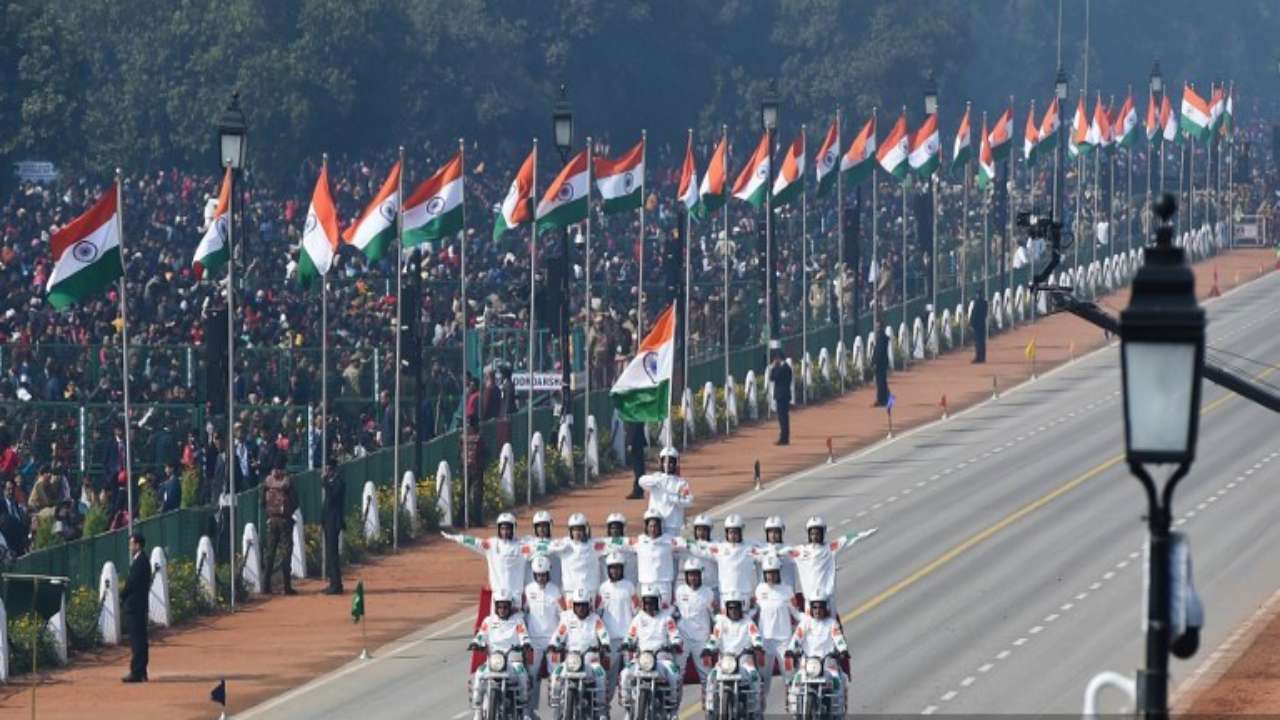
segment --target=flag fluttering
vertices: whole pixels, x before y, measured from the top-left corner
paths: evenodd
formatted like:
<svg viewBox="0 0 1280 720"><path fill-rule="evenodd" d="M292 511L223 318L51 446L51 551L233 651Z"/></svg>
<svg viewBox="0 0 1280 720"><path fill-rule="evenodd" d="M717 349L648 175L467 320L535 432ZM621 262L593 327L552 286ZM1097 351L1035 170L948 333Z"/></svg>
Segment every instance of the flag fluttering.
<svg viewBox="0 0 1280 720"><path fill-rule="evenodd" d="M215 270L223 266L229 258L229 231L232 170L229 166L225 171L215 210L193 256L193 268L197 281L203 277L205 270Z"/></svg>
<svg viewBox="0 0 1280 720"><path fill-rule="evenodd" d="M610 395L622 420L626 422L660 422L667 417L670 405L670 391L674 352L675 307L672 303L657 319L654 325L640 345L637 352L620 375L610 391Z"/></svg>
<svg viewBox="0 0 1280 720"><path fill-rule="evenodd" d="M397 161L378 192L358 219L343 232L343 241L358 248L372 264L381 258L390 244L395 238L397 230L396 225L400 210L399 190L401 169L401 163Z"/></svg>
<svg viewBox="0 0 1280 720"><path fill-rule="evenodd" d="M423 243L448 237L462 229L464 206L464 180L463 155L459 151L447 164L418 186L405 202L404 211L404 240L406 247L414 247Z"/></svg>
<svg viewBox="0 0 1280 720"><path fill-rule="evenodd" d="M644 182L644 141L643 139L617 159L598 157L594 159L594 171L597 189L604 200L603 209L605 214L621 213L639 208L642 201Z"/></svg>
<svg viewBox="0 0 1280 720"><path fill-rule="evenodd" d="M525 159L511 185L500 207L493 231L493 239L496 243L507 230L516 228L531 220L533 212L532 204L533 200L532 195L537 151L535 147Z"/></svg>
<svg viewBox="0 0 1280 720"><path fill-rule="evenodd" d="M317 181L305 223L298 266L299 280L304 288L309 287L314 280L327 274L332 266L338 248L340 236L337 211L329 189L327 165L323 165Z"/></svg>
<svg viewBox="0 0 1280 720"><path fill-rule="evenodd" d="M120 226L116 187L112 185L88 210L54 234L50 241L54 264L46 286L48 302L57 310L61 310L105 289L124 274L120 246Z"/></svg>

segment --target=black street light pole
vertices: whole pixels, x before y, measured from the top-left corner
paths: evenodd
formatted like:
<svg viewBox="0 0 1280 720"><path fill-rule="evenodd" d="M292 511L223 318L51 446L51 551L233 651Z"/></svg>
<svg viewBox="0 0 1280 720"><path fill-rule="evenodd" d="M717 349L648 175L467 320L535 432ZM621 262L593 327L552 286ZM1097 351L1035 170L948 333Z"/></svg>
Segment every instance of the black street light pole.
<svg viewBox="0 0 1280 720"><path fill-rule="evenodd" d="M561 346L562 378L561 398L562 402L561 413L573 417L570 343L569 339L570 321L570 277L572 270L570 254L571 245L568 225L562 229L559 280L559 304L558 315ZM559 96L553 108L552 117L554 142L564 167L567 163L573 143L573 112L567 97L566 85L562 83L559 88Z"/></svg>
<svg viewBox="0 0 1280 720"><path fill-rule="evenodd" d="M1174 638L1172 602L1175 595L1186 598L1190 577L1175 578L1173 571L1173 538L1170 532L1173 493L1178 481L1186 475L1195 455L1204 358L1205 315L1195 296L1193 275L1182 248L1173 246L1173 229L1169 222L1176 211L1176 199L1164 193L1152 209L1159 222L1155 244L1144 249L1144 263L1134 279L1131 301L1120 318L1126 454L1131 473L1142 483L1148 499L1149 569L1146 627L1146 668L1138 672L1138 698L1142 717L1164 720L1168 715L1168 657L1171 649L1182 658L1194 653L1199 638L1194 629ZM1148 471L1147 464L1171 464L1177 466L1161 490ZM1175 580L1184 587L1174 588Z"/></svg>
<svg viewBox="0 0 1280 720"><path fill-rule="evenodd" d="M1150 90L1154 99L1157 124L1157 139L1154 145L1159 148L1160 156L1160 163L1159 192L1164 193L1163 158L1164 154L1163 141L1163 126L1160 122L1163 92L1163 79L1158 59L1153 64L1153 68L1150 75L1149 84Z"/></svg>
<svg viewBox="0 0 1280 720"><path fill-rule="evenodd" d="M1061 222L1065 214L1065 177L1064 136L1067 132L1065 119L1068 88L1068 79L1064 69L1060 64L1055 79L1055 95L1058 107L1058 127L1056 132L1057 140L1055 150L1055 166L1053 212L1054 219Z"/></svg>
<svg viewBox="0 0 1280 720"><path fill-rule="evenodd" d="M779 104L777 96L776 81L771 79L760 108L762 125L766 135L768 156L765 195L766 223L765 281L766 319L766 365L769 361L768 354L779 341L777 321L776 289L774 279L774 253L772 233L773 225L772 197L774 178L772 159L774 146L774 139L779 117Z"/></svg>

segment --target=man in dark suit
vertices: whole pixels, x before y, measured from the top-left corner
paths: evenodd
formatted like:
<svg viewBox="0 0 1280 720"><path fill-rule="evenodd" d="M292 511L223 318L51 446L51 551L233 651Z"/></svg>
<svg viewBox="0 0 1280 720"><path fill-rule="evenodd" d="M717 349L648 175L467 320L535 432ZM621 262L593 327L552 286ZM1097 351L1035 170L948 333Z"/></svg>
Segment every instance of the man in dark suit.
<svg viewBox="0 0 1280 720"><path fill-rule="evenodd" d="M123 425L115 425L113 429L112 437L107 439L103 445L103 480L102 487L110 490L114 493L117 487L123 487L123 473L126 456L123 435Z"/></svg>
<svg viewBox="0 0 1280 720"><path fill-rule="evenodd" d="M978 364L985 363L987 334L988 302L986 298L980 296L973 301L973 307L970 318L970 324L973 331L975 352L973 363Z"/></svg>
<svg viewBox="0 0 1280 720"><path fill-rule="evenodd" d="M325 549L325 575L328 580L328 586L323 592L330 595L343 594L343 588L338 549L340 532L345 529L345 483L337 470L337 459L329 455L322 477L323 502L322 515Z"/></svg>
<svg viewBox="0 0 1280 720"><path fill-rule="evenodd" d="M29 537L30 525L25 505L17 500L17 487L18 481L12 479L5 482L3 499L0 503L0 530L8 547L15 557L25 554Z"/></svg>
<svg viewBox="0 0 1280 720"><path fill-rule="evenodd" d="M890 343L884 332L884 326L882 321L876 321L874 332L875 342L873 356L873 362L876 385L876 398L875 407L882 407L887 404L890 393L887 381L889 366Z"/></svg>
<svg viewBox="0 0 1280 720"><path fill-rule="evenodd" d="M625 499L643 499L645 495L639 484L639 480L646 472L645 452L647 445L647 440L645 432L645 424L640 422L627 423L628 441L628 456L633 472L633 487L631 492Z"/></svg>
<svg viewBox="0 0 1280 720"><path fill-rule="evenodd" d="M131 652L130 673L122 678L122 682L129 683L144 682L148 680L147 670L149 650L148 631L148 612L151 578L151 569L145 551L145 537L140 533L134 533L130 538L130 549L131 561L127 581L121 596L130 640Z"/></svg>
<svg viewBox="0 0 1280 720"><path fill-rule="evenodd" d="M779 428L779 438L775 444L781 446L789 445L789 411L791 400L791 387L793 376L793 372L790 366L783 361L781 349L773 349L773 362L769 372L769 379L773 384L773 394L778 416Z"/></svg>

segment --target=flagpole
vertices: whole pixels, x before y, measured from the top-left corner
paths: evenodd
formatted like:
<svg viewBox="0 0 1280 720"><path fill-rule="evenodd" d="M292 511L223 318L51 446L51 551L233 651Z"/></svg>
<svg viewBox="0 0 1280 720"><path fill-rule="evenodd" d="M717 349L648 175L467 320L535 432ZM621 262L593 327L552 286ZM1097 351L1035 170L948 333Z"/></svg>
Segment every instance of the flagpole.
<svg viewBox="0 0 1280 720"><path fill-rule="evenodd" d="M908 304L908 250L907 246L906 195L906 190L910 177L910 169L909 167L901 185L901 214L902 236L902 252L901 256L902 270L902 318L900 327L905 327L907 322ZM911 352L905 352L903 360L903 370L909 365ZM906 111L905 106L901 109L904 116ZM902 338L898 338L900 345L904 342Z"/></svg>
<svg viewBox="0 0 1280 720"><path fill-rule="evenodd" d="M968 224L969 194L969 186L971 165L968 157L966 157L962 171L962 215L961 230L962 240L960 246L961 251L960 268L960 306L962 311L966 308L965 299L968 279L967 272L967 247L970 239ZM958 318L960 330L960 345L963 346L966 322ZM966 116L968 116L971 106L971 102L966 102ZM970 148L969 155L973 156L970 130Z"/></svg>
<svg viewBox="0 0 1280 720"><path fill-rule="evenodd" d="M983 216L983 300L990 301L989 279L990 275L989 268L990 243L989 228L989 216L991 200L991 190L992 184L988 182L986 196L982 198ZM987 141L987 116L984 110L983 117L983 139ZM984 323L984 329L989 326L989 320ZM980 163L983 161L980 156Z"/></svg>
<svg viewBox="0 0 1280 720"><path fill-rule="evenodd" d="M1231 126L1228 138L1228 172L1227 211L1228 247L1234 249L1234 129L1235 123L1233 114L1230 119ZM1233 81L1224 102L1233 105L1234 82Z"/></svg>
<svg viewBox="0 0 1280 720"><path fill-rule="evenodd" d="M837 265L840 270L838 277L833 274L832 281L837 283L836 290L838 337L838 345L846 353L848 348L844 341L845 337L844 279L847 272L847 260L844 255L845 246L844 237L844 213L842 171L840 166L842 155L840 151L841 127L841 110L838 105L836 109L835 123L837 140L836 145L837 150L835 163L832 169L836 174L837 220L837 235L838 247L836 253L838 260ZM846 387L843 373L837 372L840 378L840 391L842 395ZM836 358L836 365L840 367L841 358Z"/></svg>
<svg viewBox="0 0 1280 720"><path fill-rule="evenodd" d="M320 378L322 395L321 408L321 468L326 467L328 450L327 439L327 410L328 406L327 397L327 272L323 272L322 277L322 286L321 363ZM327 179L327 153L322 153L322 168ZM236 502L233 487L232 500L233 513ZM229 443L229 449L234 449L234 440Z"/></svg>
<svg viewBox="0 0 1280 720"><path fill-rule="evenodd" d="M133 499L133 488L131 454L129 371L128 336L128 320L126 294L127 282L127 264L123 228L122 170L116 167L115 176L116 210L116 228L121 261L122 272L119 284L121 321L123 396L126 496L128 507L128 529L131 537L133 533L135 510Z"/></svg>
<svg viewBox="0 0 1280 720"><path fill-rule="evenodd" d="M808 260L807 209L807 193L804 172L799 179L800 185L802 217L802 228L801 232L802 248L802 336L801 359L802 383L802 403L807 405L808 393L808 367L807 320L809 312ZM801 154L802 162L807 152L807 124L801 123Z"/></svg>
<svg viewBox="0 0 1280 720"><path fill-rule="evenodd" d="M534 369L535 347L536 307L537 223L530 213L530 239L529 243L530 265L529 311L528 322L528 350L527 367L528 381L526 411L527 432L526 437L526 503L532 506L533 492L533 482L532 441L534 430ZM530 210L536 201L537 173L537 137L533 141L533 169L529 200Z"/></svg>
<svg viewBox="0 0 1280 720"><path fill-rule="evenodd" d="M727 124L722 124L722 140L725 150L724 162L725 176L725 185L722 189L723 207L722 206L724 234L722 249L723 283L724 362L724 377L726 384L730 375L730 305L730 272L731 250L729 227L727 174L728 162ZM728 413L726 411L726 434L729 429Z"/></svg>
<svg viewBox="0 0 1280 720"><path fill-rule="evenodd" d="M464 527L470 528L472 505L470 467L468 460L469 422L468 416L470 388L468 378L468 327L466 231L465 197L462 208L462 228L458 235L460 250L460 289L461 335L462 342L461 355L461 369L463 416L460 451L463 474L463 503ZM479 422L480 404L478 400L477 407L477 426ZM463 140L459 138L459 152L463 150ZM482 508L476 508L478 511L479 519L483 517ZM465 165L461 174L465 177ZM483 482L482 476L478 481Z"/></svg>
<svg viewBox="0 0 1280 720"><path fill-rule="evenodd" d="M639 210L639 270L637 290L637 347L644 337L644 291L645 209L646 192L645 187L645 172L641 173L641 198ZM647 152L647 131L642 128L641 133L642 138L641 145L642 152L641 165L644 168Z"/></svg>
<svg viewBox="0 0 1280 720"><path fill-rule="evenodd" d="M1015 222L1014 200L1013 195L1016 188L1013 143L1013 117L1014 95L1009 95L1009 119L1007 143L1008 166L1005 180L1006 200L1006 211L1008 226L1008 233L1003 244L1001 267L1002 267L1002 284L1007 288L1012 286L1013 274L1009 254L1012 244Z"/></svg>
<svg viewBox="0 0 1280 720"><path fill-rule="evenodd" d="M590 200L591 180L594 175L592 137L587 135L587 163L588 167L587 202L585 225L584 270L586 301L585 308L584 379L583 450L583 485L589 484L590 478L590 468L586 460L586 449L589 439L588 419L590 415L591 368L591 360L594 332L591 279L591 204ZM643 192L641 202L643 206Z"/></svg>
<svg viewBox="0 0 1280 720"><path fill-rule="evenodd" d="M1155 116L1157 128L1156 134L1149 138L1147 156L1146 199L1145 204L1142 210L1142 216L1144 220L1143 233L1145 238L1147 234L1145 218L1145 214L1151 206L1153 158L1155 152L1159 146L1161 139L1162 128L1159 128L1159 111L1156 107ZM1132 239L1129 247L1132 249Z"/></svg>
<svg viewBox="0 0 1280 720"><path fill-rule="evenodd" d="M870 160L873 164L870 174L871 187L872 253L870 267L875 273L875 278L870 289L873 296L873 331L876 323L881 318L881 299L879 295L877 285L879 281L878 248L878 180L875 166L878 162L873 153ZM878 133L877 108L873 107L873 136ZM868 346L867 351L871 351Z"/></svg>
<svg viewBox="0 0 1280 720"><path fill-rule="evenodd" d="M689 306L691 294L691 249L690 245L691 223L691 214L687 206L683 210L685 217L685 224L683 236L684 244L684 262L685 272L682 332L682 347L683 351L682 366L683 387L687 389L689 382L688 376L689 360ZM682 423L683 442L684 446L688 447L688 438L687 434L688 422ZM692 147L692 128L688 129L689 146ZM692 174L689 180L692 186L693 182Z"/></svg>
<svg viewBox="0 0 1280 720"><path fill-rule="evenodd" d="M1099 223L1100 187L1100 164L1101 156L1105 150L1103 146L1101 131L1101 126L1098 141L1094 151L1095 158L1093 178L1093 195L1092 226L1091 251L1090 258L1091 262L1096 262L1098 249L1097 228ZM1100 91L1096 95L1095 114L1100 105Z"/></svg>
<svg viewBox="0 0 1280 720"><path fill-rule="evenodd" d="M393 413L393 463L392 484L395 500L393 516L393 552L398 551L398 518L401 500L399 487L400 465L400 440L401 366L402 294L402 280L404 264L403 245L403 180L405 151L402 145L398 147L398 165L400 169L397 179L397 248L396 295L394 346ZM375 366L375 374L379 370Z"/></svg>
<svg viewBox="0 0 1280 720"><path fill-rule="evenodd" d="M226 158L224 164L228 171L227 244L228 248L226 297L227 315L227 434L224 449L227 459L228 488L230 492L228 539L231 575L235 575L235 485L233 443L234 421L234 347L235 343L234 324L234 276L235 246L233 240L234 231L235 188L235 175L231 159ZM231 611L235 613L234 579L232 579L232 590L229 594ZM312 428L308 427L308 434L312 433Z"/></svg>
<svg viewBox="0 0 1280 720"><path fill-rule="evenodd" d="M1033 212L1036 210L1035 197L1036 172L1031 159L1027 157L1024 150L1024 157L1028 186L1026 207ZM1027 240L1026 252L1028 263L1028 271L1029 283L1034 280L1035 271L1030 239ZM1033 322L1036 317L1036 292L1030 292L1030 317ZM1030 102L1031 117L1034 117L1035 102L1033 97ZM1037 127L1037 146L1040 141ZM1011 153L1016 151L1016 148L1011 148ZM1010 138L1012 143L1012 129ZM1033 157L1035 152L1033 145Z"/></svg>

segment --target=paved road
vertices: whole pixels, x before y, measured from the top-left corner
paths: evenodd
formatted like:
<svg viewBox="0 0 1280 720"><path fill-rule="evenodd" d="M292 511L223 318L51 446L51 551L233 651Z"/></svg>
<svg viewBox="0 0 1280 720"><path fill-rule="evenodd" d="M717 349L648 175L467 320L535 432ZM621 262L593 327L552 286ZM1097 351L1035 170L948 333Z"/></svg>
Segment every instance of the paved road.
<svg viewBox="0 0 1280 720"><path fill-rule="evenodd" d="M880 532L841 556L839 607L854 649L853 711L860 713L1079 713L1084 686L1092 675L1106 668L1129 674L1142 664L1141 606L1145 497L1124 464L1117 348L1094 353L988 403L827 466L793 476L717 509L718 517L732 509L748 518L748 536L757 537L764 516L781 513L798 541L806 517L820 510L837 532L879 526ZM1197 584L1208 612L1199 656L1173 664L1175 688L1280 585L1280 565L1266 561L1280 538L1267 481L1280 470L1280 439L1275 416L1206 382L1198 459L1175 499L1176 528L1191 536ZM465 617L441 623L379 650L374 660L352 665L241 714L241 718L446 718L466 716L464 647L471 622ZM1280 360L1280 277L1271 274L1210 305L1209 346L1270 363ZM1269 371L1263 366L1227 356L1251 375ZM692 715L697 692L686 690L686 717ZM782 693L775 688L770 705L779 708Z"/></svg>

